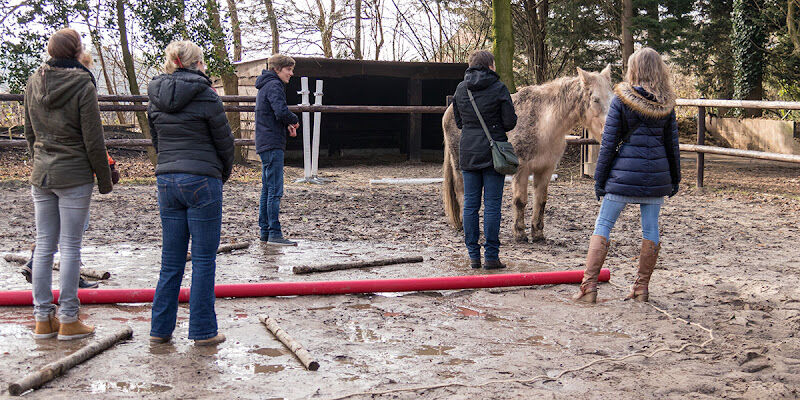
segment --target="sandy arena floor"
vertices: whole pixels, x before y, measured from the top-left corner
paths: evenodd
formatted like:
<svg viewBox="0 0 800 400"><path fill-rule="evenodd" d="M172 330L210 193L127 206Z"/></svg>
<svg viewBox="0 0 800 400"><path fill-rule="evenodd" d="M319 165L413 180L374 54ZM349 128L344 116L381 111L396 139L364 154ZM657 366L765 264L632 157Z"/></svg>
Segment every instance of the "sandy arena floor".
<svg viewBox="0 0 800 400"><path fill-rule="evenodd" d="M195 348L187 338L188 308L182 304L173 344L152 346L148 343L150 304L82 306L86 321L98 325L98 337L128 323L135 331L134 339L112 348L30 394L31 398L72 398L89 395L120 398L224 398L245 399L358 398L664 398L795 398L800 396L800 263L797 246L800 241L800 166L714 157L707 160L706 190L694 188L694 155L684 154L684 189L664 205L662 213L662 255L651 283L651 305L621 301L634 277L640 236L638 210L628 207L618 222L606 266L612 269L612 284L601 284L597 306L576 305L568 301L578 285L379 295L349 295L217 300L219 327L229 340L215 349ZM281 220L289 237L301 240L297 248L274 249L258 243L256 222L260 186L257 167L238 167L233 182L225 186L222 242L253 241L249 248L218 256L217 283L471 275L461 237L447 226L439 198L440 185L400 186L369 185L369 179L379 177L439 177L439 163L388 163L379 165L341 165L322 169L335 182L322 186L292 183L303 171L289 166ZM101 288L155 287L159 269L161 233L154 186L147 164L137 157L118 156L125 180L109 195L94 195L83 257L85 265L113 273ZM501 257L510 263L506 273L580 269L599 204L594 198L591 181L576 176L576 167L565 166L550 188L544 242L519 244L511 240L510 186L504 195ZM29 336L33 325L30 307L0 307L0 381L5 385L91 341L34 340ZM25 254L34 237L32 205L24 168L7 169L2 186L3 216L0 220L0 253ZM295 276L289 271L292 266L418 254L426 259L423 263ZM322 364L318 372L309 372L256 320L259 314L270 314ZM0 261L0 289L30 289L13 264ZM711 335L703 327L713 331L713 340L702 348L693 345L680 353L660 352L649 358L637 356L614 362L608 359L707 342ZM3 167L22 164L19 153L1 153ZM370 397L362 393L447 385ZM579 368L595 360L599 363L555 379L562 371Z"/></svg>

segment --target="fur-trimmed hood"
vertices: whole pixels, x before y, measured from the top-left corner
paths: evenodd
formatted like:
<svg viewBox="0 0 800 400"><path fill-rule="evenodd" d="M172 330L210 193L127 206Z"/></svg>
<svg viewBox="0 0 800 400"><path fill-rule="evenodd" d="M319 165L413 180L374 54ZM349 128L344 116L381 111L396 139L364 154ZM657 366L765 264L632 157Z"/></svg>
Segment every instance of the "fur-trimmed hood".
<svg viewBox="0 0 800 400"><path fill-rule="evenodd" d="M673 110L675 106L675 99L670 99L665 103L660 103L655 96L639 86L634 87L629 83L623 82L616 85L614 89L615 94L620 98L624 105L642 115L652 118L663 118L668 116Z"/></svg>

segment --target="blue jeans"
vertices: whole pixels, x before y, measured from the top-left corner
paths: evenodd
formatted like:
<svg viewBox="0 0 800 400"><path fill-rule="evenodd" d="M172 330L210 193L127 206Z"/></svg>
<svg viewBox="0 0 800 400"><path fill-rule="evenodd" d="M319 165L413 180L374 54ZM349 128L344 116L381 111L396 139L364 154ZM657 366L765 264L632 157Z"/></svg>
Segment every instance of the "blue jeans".
<svg viewBox="0 0 800 400"><path fill-rule="evenodd" d="M198 340L216 337L218 329L214 306L215 300L214 287L215 283L216 253L220 240L222 205L222 180L212 177L188 174L175 174L162 174L157 176L158 200L162 225L162 266L152 306L151 336L162 337L170 337L175 328L178 304L179 292L185 268L188 245L191 236L192 269L190 303L189 339Z"/></svg>
<svg viewBox="0 0 800 400"><path fill-rule="evenodd" d="M595 225L594 235L598 235L603 236L608 239L617 219L624 208L628 203L611 200L604 198ZM659 222L660 204L640 204L641 220L643 238L652 241L657 244L659 243Z"/></svg>
<svg viewBox="0 0 800 400"><path fill-rule="evenodd" d="M262 161L262 188L260 200L259 215L259 224L261 240L265 241L272 237L274 239L283 237L279 220L280 206L280 202L283 195L284 175L284 151L280 149L268 150L259 154Z"/></svg>
<svg viewBox="0 0 800 400"><path fill-rule="evenodd" d="M484 232L485 242L484 247L486 260L499 260L499 236L502 198L505 176L496 172L492 166L478 171L462 171L464 184L464 196L463 223L465 238L465 243L471 260L480 260L480 247L478 243L480 233L478 212L481 206L481 195L483 195L484 205Z"/></svg>

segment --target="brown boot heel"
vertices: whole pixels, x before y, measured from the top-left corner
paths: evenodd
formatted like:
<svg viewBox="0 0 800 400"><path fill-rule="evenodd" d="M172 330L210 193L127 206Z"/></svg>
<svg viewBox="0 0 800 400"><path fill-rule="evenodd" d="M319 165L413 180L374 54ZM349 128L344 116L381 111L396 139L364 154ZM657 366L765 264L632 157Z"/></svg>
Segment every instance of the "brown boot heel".
<svg viewBox="0 0 800 400"><path fill-rule="evenodd" d="M574 296L573 299L575 302L580 303L591 304L595 304L597 300L597 291L591 291L593 292L588 292L583 294L579 293Z"/></svg>
<svg viewBox="0 0 800 400"><path fill-rule="evenodd" d="M34 339L46 339L56 337L58 334L60 326L59 320L52 314L47 321L36 321L35 328L33 334Z"/></svg>
<svg viewBox="0 0 800 400"><path fill-rule="evenodd" d="M58 340L64 341L69 340L73 340L83 338L92 335L95 331L95 327L83 324L80 320L74 322L68 323L62 323L58 332Z"/></svg>

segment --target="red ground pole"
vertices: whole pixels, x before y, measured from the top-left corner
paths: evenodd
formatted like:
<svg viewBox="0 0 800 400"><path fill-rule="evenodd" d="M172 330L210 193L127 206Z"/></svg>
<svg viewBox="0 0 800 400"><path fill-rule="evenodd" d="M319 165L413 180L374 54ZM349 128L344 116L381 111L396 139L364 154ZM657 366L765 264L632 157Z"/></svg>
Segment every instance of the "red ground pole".
<svg viewBox="0 0 800 400"><path fill-rule="evenodd" d="M216 285L215 294L217 298L263 297L282 296L342 294L388 292L400 292L463 289L581 283L583 270L507 274L391 279L335 281L279 282L236 284ZM155 289L80 289L78 294L81 304L137 303L152 302ZM7 291L0 293L0 306L17 306L32 305L32 291ZM179 302L188 302L190 293L188 288L180 289ZM599 279L604 282L610 280L610 271L602 268ZM54 299L58 299L58 290L53 290Z"/></svg>

